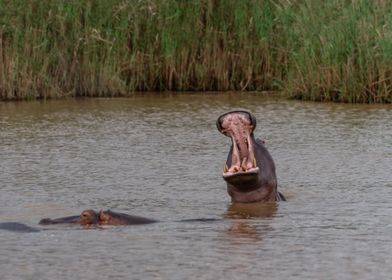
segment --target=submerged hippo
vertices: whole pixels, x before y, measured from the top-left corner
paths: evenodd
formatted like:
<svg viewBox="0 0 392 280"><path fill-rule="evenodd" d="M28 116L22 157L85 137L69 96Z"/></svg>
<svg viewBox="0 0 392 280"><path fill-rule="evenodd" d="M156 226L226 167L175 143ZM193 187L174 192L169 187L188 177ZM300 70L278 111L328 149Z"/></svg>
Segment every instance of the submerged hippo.
<svg viewBox="0 0 392 280"><path fill-rule="evenodd" d="M96 226L105 225L111 225L115 226L122 225L138 225L147 224L159 222L155 220L137 216L134 216L122 213L114 212L110 210L97 212L93 210L89 209L83 211L80 215L70 216L53 219L47 218L41 219L39 222L40 225L65 224L77 224L85 226L98 225ZM38 232L41 230L34 228L30 227L24 224L16 222L0 222L0 230L5 230L17 232ZM183 220L186 221L211 221L216 219L195 219L193 220Z"/></svg>
<svg viewBox="0 0 392 280"><path fill-rule="evenodd" d="M259 139L255 139L253 132L256 126L256 119L250 112L244 111L234 111L223 114L219 117L216 124L219 131L226 136L231 137L232 145L227 160L224 166L223 178L226 182L228 192L233 202L281 201L285 199L283 195L277 191L277 181L274 162L264 145L263 141Z"/></svg>
<svg viewBox="0 0 392 280"><path fill-rule="evenodd" d="M78 216L71 216L53 219L46 218L41 220L39 223L40 225L61 224L78 224L86 226L95 225L111 225L115 226L126 225L139 225L155 223L160 221L143 217L130 215L123 213L115 212L110 210L102 211L102 210L98 212L90 209L86 209ZM176 221L179 222L206 222L217 221L221 219L209 218L197 218L195 219L187 219Z"/></svg>
<svg viewBox="0 0 392 280"><path fill-rule="evenodd" d="M39 222L40 225L61 224L67 223L85 225L132 225L147 224L157 222L156 220L149 219L144 217L134 216L122 213L114 212L110 210L97 212L91 209L87 209L82 212L79 216L71 216L54 219L47 218L43 219Z"/></svg>

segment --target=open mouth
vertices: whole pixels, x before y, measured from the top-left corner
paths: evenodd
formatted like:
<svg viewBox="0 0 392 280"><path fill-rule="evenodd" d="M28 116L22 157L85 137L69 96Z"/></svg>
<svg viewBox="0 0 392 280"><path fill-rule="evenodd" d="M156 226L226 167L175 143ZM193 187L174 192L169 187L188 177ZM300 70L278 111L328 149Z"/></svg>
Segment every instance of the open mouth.
<svg viewBox="0 0 392 280"><path fill-rule="evenodd" d="M253 132L256 126L256 120L253 115L246 111L234 111L221 115L217 121L217 129L223 134L231 138L232 142L232 153L230 166L224 163L223 178L227 181L237 181L237 178L243 183L248 180L253 181L259 172L254 152L254 143Z"/></svg>

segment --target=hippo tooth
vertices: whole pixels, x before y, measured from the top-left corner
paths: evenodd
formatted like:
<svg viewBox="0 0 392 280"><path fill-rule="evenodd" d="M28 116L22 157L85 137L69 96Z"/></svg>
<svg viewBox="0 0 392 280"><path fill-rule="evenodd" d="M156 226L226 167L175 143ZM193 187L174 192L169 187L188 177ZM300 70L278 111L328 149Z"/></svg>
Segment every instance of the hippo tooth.
<svg viewBox="0 0 392 280"><path fill-rule="evenodd" d="M232 166L235 165L239 166L241 165L240 156L241 158L240 154L236 140L232 134L232 145L233 149L232 152L232 160L231 162Z"/></svg>
<svg viewBox="0 0 392 280"><path fill-rule="evenodd" d="M253 158L253 166L254 168L257 167L256 160L257 159Z"/></svg>
<svg viewBox="0 0 392 280"><path fill-rule="evenodd" d="M252 142L253 144L251 137L251 135L248 135L248 144L249 142L248 147L248 154L250 159L253 159L251 158L255 159L255 155L254 153L253 146ZM257 165L255 164L254 164L255 166Z"/></svg>
<svg viewBox="0 0 392 280"><path fill-rule="evenodd" d="M241 167L242 171L246 171L247 169L246 165L247 159L247 157L244 157L242 161L240 169Z"/></svg>
<svg viewBox="0 0 392 280"><path fill-rule="evenodd" d="M226 173L230 170L229 169L226 163L224 165L224 173Z"/></svg>

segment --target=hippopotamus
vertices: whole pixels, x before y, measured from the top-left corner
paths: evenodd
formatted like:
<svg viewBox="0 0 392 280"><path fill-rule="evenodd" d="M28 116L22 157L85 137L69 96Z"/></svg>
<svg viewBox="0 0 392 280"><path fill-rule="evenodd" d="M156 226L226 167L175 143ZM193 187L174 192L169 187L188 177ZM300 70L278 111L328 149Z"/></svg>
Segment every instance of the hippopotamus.
<svg viewBox="0 0 392 280"><path fill-rule="evenodd" d="M219 131L226 136L231 138L232 143L225 165L224 163L223 178L227 184L227 191L231 198L232 202L242 202L281 201L285 200L284 196L277 190L277 180L274 161L264 145L264 141L255 138L253 133L256 127L256 118L249 111L237 110L222 114L217 120L216 124Z"/></svg>
<svg viewBox="0 0 392 280"><path fill-rule="evenodd" d="M64 224L73 224L85 226L104 225L111 225L115 226L122 225L138 225L154 223L159 221L151 219L138 216L134 216L122 213L114 212L110 210L96 212L96 211L89 209L83 211L80 215L70 216L63 217L54 219L46 218L40 220L39 223L41 225ZM39 232L40 230L26 225L21 223L15 222L2 222L0 225L0 230L5 230L17 232ZM215 219L192 219L190 220L183 220L186 221L210 221Z"/></svg>
<svg viewBox="0 0 392 280"><path fill-rule="evenodd" d="M87 209L82 212L79 216L71 216L53 219L46 218L41 220L39 223L41 225L58 224L62 224L66 223L69 224L92 225L115 225L113 226L122 225L134 225L147 224L157 222L156 220L146 218L137 216L134 216L122 213L114 212L110 210L102 211L97 212L91 209Z"/></svg>
<svg viewBox="0 0 392 280"><path fill-rule="evenodd" d="M111 225L115 226L124 225L138 225L156 223L161 221L152 219L139 216L130 215L123 213L115 212L110 210L102 211L102 210L98 212L91 209L87 209L82 212L79 216L71 216L53 219L46 218L42 219L39 223L40 225L61 224L68 224L93 225ZM187 219L176 221L179 222L206 222L217 221L221 219L209 218L196 218L194 219Z"/></svg>

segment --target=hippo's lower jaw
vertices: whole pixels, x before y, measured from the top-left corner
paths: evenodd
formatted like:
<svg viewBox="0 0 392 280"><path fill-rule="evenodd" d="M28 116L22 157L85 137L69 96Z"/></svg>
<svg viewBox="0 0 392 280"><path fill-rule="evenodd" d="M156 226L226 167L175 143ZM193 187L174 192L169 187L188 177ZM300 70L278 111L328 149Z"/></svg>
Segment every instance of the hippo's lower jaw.
<svg viewBox="0 0 392 280"><path fill-rule="evenodd" d="M256 175L256 177L259 172L259 168L258 167L254 167L247 170L240 170L236 172L231 171L223 172L223 177L226 181L227 180L230 178L239 176Z"/></svg>
<svg viewBox="0 0 392 280"><path fill-rule="evenodd" d="M243 171L242 170L235 172L228 171L223 173L223 179L228 183L232 185L236 186L240 189L245 190L249 189L256 185L257 185L259 173L259 167L255 167L250 169Z"/></svg>

